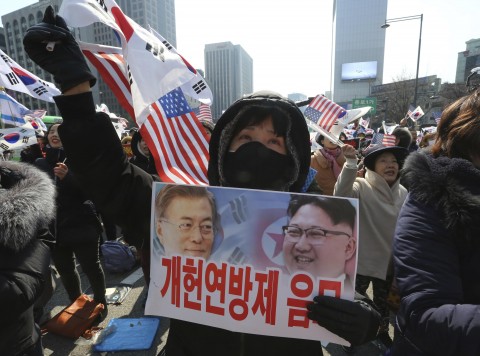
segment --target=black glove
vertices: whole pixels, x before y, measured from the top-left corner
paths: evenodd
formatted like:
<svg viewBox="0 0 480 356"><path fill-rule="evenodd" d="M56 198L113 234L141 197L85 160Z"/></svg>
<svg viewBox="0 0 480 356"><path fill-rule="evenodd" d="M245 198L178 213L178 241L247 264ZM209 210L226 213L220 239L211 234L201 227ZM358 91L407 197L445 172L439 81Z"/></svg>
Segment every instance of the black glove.
<svg viewBox="0 0 480 356"><path fill-rule="evenodd" d="M63 92L85 81L89 81L91 86L95 85L96 79L91 73L77 42L69 30L63 18L57 15L55 16L52 6L48 6L45 12L42 22L31 27L27 31L23 40L25 50L30 58L43 69L52 74L55 80L60 86L61 91ZM54 41L55 45L53 51L47 50L47 44Z"/></svg>
<svg viewBox="0 0 480 356"><path fill-rule="evenodd" d="M309 319L316 321L321 326L350 342L352 346L357 346L374 339L379 329L381 319L380 315L374 308L364 301L349 301L327 296L316 296L313 303L307 305Z"/></svg>

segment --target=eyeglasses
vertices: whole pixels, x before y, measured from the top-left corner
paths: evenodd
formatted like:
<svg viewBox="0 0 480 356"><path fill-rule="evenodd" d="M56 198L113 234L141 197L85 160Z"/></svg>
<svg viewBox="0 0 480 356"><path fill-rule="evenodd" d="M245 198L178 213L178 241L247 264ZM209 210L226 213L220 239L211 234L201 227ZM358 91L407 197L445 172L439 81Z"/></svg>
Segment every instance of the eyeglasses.
<svg viewBox="0 0 480 356"><path fill-rule="evenodd" d="M287 240L292 243L297 243L301 238L304 233L310 244L315 245L320 245L324 244L327 237L346 236L350 238L351 236L346 233L337 231L332 231L324 229L317 227L313 227L305 229L299 228L301 227L286 225L288 226L282 226L282 230Z"/></svg>
<svg viewBox="0 0 480 356"><path fill-rule="evenodd" d="M212 224L208 222L203 223L199 225L194 225L191 223L185 223L177 224L169 221L165 219L161 219L162 222L164 222L168 223L177 227L179 231L183 234L186 234L191 232L196 228L198 227L202 236L206 237L210 237L212 236L214 232L214 228Z"/></svg>

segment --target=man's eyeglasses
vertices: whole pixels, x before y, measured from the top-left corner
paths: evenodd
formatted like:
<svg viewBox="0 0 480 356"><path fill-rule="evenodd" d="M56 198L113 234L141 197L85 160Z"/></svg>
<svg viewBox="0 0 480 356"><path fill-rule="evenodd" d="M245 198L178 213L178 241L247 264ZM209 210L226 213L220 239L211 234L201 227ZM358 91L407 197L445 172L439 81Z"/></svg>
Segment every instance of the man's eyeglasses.
<svg viewBox="0 0 480 356"><path fill-rule="evenodd" d="M319 245L324 244L327 237L346 236L350 238L351 236L346 233L337 231L332 231L324 229L317 227L313 227L305 229L295 226L288 225L286 226L282 226L282 230L287 240L292 243L297 243L305 233L305 235L310 244L315 245Z"/></svg>
<svg viewBox="0 0 480 356"><path fill-rule="evenodd" d="M186 234L191 232L196 228L198 227L202 236L207 237L213 236L214 230L213 224L209 223L211 222L206 222L202 223L199 225L195 225L191 223L181 223L179 224L171 222L165 219L161 219L162 222L164 222L168 223L177 227L180 232Z"/></svg>

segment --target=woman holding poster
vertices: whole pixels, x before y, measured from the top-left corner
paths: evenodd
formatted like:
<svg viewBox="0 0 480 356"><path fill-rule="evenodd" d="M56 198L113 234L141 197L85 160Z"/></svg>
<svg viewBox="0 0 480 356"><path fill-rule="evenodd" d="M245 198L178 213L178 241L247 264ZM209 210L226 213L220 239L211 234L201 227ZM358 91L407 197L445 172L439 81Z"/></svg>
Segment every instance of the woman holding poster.
<svg viewBox="0 0 480 356"><path fill-rule="evenodd" d="M53 9L49 7L43 22L29 29L24 39L25 49L32 60L54 75L56 81L60 82L63 94L55 99L64 119L60 133L72 167L83 184L91 193L102 212L110 214L115 221L132 232L138 231L142 234L149 230L151 215L152 177L129 163L108 116L104 113L96 113L89 84L94 84L94 79L77 44L62 18L53 15ZM309 131L302 113L292 101L272 92L257 92L239 100L227 109L217 122L210 140L208 173L209 185L293 192L319 192L309 171L310 159ZM267 336L235 332L172 318L165 351L168 356L211 355L215 356L270 355L280 356L301 353L305 355L322 355L322 349L319 341ZM319 296L311 303L309 317L325 328L332 331L353 344L361 344L374 338L379 324L378 313L365 304L329 297ZM84 145L80 132L89 132L91 136L90 145ZM54 51L46 51L44 42L56 41ZM326 313L334 316L328 319L322 318ZM204 234L208 233L208 228L203 224Z"/></svg>

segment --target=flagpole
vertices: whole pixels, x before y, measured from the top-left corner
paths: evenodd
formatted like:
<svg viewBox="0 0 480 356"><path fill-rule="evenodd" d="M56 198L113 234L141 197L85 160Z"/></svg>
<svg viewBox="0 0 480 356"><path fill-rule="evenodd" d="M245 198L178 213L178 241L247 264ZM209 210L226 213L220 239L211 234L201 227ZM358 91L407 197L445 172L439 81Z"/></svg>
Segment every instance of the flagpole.
<svg viewBox="0 0 480 356"><path fill-rule="evenodd" d="M0 129L4 129L5 127L5 125L3 121L3 117L2 119L0 119ZM5 93L6 95L5 89L4 87L0 87L0 92ZM3 115L1 113L4 111L1 111L1 100L0 103L0 117Z"/></svg>

